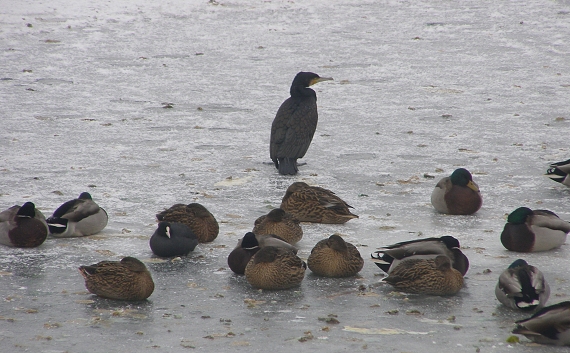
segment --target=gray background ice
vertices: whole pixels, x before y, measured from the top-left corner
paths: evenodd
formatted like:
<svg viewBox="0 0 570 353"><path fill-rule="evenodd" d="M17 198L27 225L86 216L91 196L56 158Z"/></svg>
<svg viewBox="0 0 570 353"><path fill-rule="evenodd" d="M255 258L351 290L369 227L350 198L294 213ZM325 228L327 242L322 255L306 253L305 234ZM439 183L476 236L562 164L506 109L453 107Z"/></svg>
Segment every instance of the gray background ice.
<svg viewBox="0 0 570 353"><path fill-rule="evenodd" d="M551 304L569 299L568 246L546 253L522 255L505 251L498 239L508 213L520 206L549 209L570 221L570 190L543 177L548 163L570 158L568 143L570 87L570 1L310 1L128 1L0 0L0 205L2 209L31 200L48 216L62 203L87 190L110 214L109 226L100 234L82 239L48 239L40 248L25 250L0 247L0 343L3 352L174 352L203 347L207 351L314 351L450 352L567 351L556 347L536 348L522 337L519 346L506 343L515 320L529 316L500 307L492 292L500 272L518 256L541 268L552 287ZM360 218L343 225L304 224L305 237L298 245L305 260L315 242L337 232L356 245L365 259L378 246L420 237L451 235L458 237L471 263L464 290L450 298L396 295L380 282L382 272L368 259L358 278L320 279L308 273L300 289L260 293L227 269L226 257L257 217L278 206L288 184L299 180L329 188L352 205ZM297 71L312 71L336 80L316 85L320 119L315 137L297 177L281 177L269 163L268 141L271 122ZM211 244L202 244L182 261L157 261L147 243L156 226L154 214L176 203L201 202L218 218L221 235ZM100 299L87 293L77 266L130 255L147 262L157 286L147 303L131 304ZM435 183L458 167L470 168L484 195L483 208L473 217L436 214L428 200ZM339 324L322 321L334 314Z"/></svg>

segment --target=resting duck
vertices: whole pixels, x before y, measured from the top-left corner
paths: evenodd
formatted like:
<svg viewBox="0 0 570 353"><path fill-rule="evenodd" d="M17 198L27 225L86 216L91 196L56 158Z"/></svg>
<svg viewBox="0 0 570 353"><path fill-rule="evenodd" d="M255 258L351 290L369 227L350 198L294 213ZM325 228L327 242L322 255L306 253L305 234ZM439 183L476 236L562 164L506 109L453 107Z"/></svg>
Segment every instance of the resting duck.
<svg viewBox="0 0 570 353"><path fill-rule="evenodd" d="M570 186L570 179L569 175L570 171L570 159L568 160L551 164L547 172L546 176L553 180L566 186Z"/></svg>
<svg viewBox="0 0 570 353"><path fill-rule="evenodd" d="M521 259L517 259L501 274L495 289L496 298L504 305L513 309L517 309L531 311L535 309L544 307L544 306L550 295L550 288L541 271L535 267L530 265L525 261Z"/></svg>
<svg viewBox="0 0 570 353"><path fill-rule="evenodd" d="M104 229L108 222L108 216L106 211L93 201L92 196L87 192L82 192L78 198L66 202L57 209L47 221L51 235L55 237L78 237L92 235L98 233Z"/></svg>
<svg viewBox="0 0 570 353"><path fill-rule="evenodd" d="M459 271L451 267L451 260L446 256L440 255L433 259L406 259L393 269L389 275L382 280L388 283L396 288L397 290L409 293L433 295L455 295L463 286L463 277Z"/></svg>
<svg viewBox="0 0 570 353"><path fill-rule="evenodd" d="M359 216L351 213L349 208L353 208L337 196L332 191L319 187L310 186L303 182L295 182L289 186L282 200L280 208L289 213L302 222L309 222L335 224L341 224Z"/></svg>
<svg viewBox="0 0 570 353"><path fill-rule="evenodd" d="M246 280L254 287L260 289L271 290L286 289L299 286L303 280L307 265L291 251L281 247L267 246L261 248L252 258L247 265L245 271Z"/></svg>
<svg viewBox="0 0 570 353"><path fill-rule="evenodd" d="M79 271L84 278L86 287L89 292L105 298L130 301L140 301L149 297L154 292L154 283L148 270L144 264L139 260L133 257L125 257L119 261L104 261L88 266L83 266L79 267Z"/></svg>
<svg viewBox="0 0 570 353"><path fill-rule="evenodd" d="M217 221L213 215L202 205L198 203L192 203L187 205L181 204L176 204L169 208L161 212L156 215L158 221L176 222L186 224L194 233L198 238L199 243L204 243L211 242L218 237L219 230L219 226Z"/></svg>
<svg viewBox="0 0 570 353"><path fill-rule="evenodd" d="M260 217L255 221L253 231L257 235L263 235L272 234L281 238L291 244L295 244L302 239L303 233L300 223L297 219L280 208L277 208L272 210L266 215Z"/></svg>
<svg viewBox="0 0 570 353"><path fill-rule="evenodd" d="M307 260L307 265L310 270L317 275L327 277L347 277L356 275L363 267L364 261L356 247L352 244L344 241L339 235L333 234L328 239L324 239L318 242L313 248L310 255Z"/></svg>
<svg viewBox="0 0 570 353"><path fill-rule="evenodd" d="M401 242L381 248L371 255L373 262L386 273L390 274L393 269L403 260L411 258L433 259L439 255L445 255L451 260L452 266L464 276L467 272L469 268L469 260L460 249L460 244L458 240L451 236L443 236L439 238L434 237L409 241Z"/></svg>
<svg viewBox="0 0 570 353"><path fill-rule="evenodd" d="M520 207L512 212L508 217L507 221L501 234L501 241L505 248L512 251L523 252L534 252L551 250L560 246L566 241L567 233L570 232L570 223L562 220L553 212L546 210L532 210L526 207Z"/></svg>
<svg viewBox="0 0 570 353"><path fill-rule="evenodd" d="M153 253L158 256L163 257L185 256L190 252L194 250L198 243L198 239L191 229L182 223L160 221L154 233L150 238L149 245Z"/></svg>
<svg viewBox="0 0 570 353"><path fill-rule="evenodd" d="M459 168L454 171L450 177L445 177L438 182L433 191L431 197L431 203L438 212L447 214L458 215L470 215L478 211L482 205L482 199L478 185L472 179L472 175L467 169Z"/></svg>
<svg viewBox="0 0 570 353"><path fill-rule="evenodd" d="M35 206L33 202L25 202L22 206L16 205L5 210L0 213L0 244L12 247L27 248L36 247L40 245L46 240L48 233L48 226L44 216Z"/></svg>
<svg viewBox="0 0 570 353"><path fill-rule="evenodd" d="M245 234L243 238L239 240L237 245L229 255L227 261L230 268L235 274L245 274L245 269L249 261L261 247L269 246L282 247L291 251L295 254L297 253L297 248L291 245L278 237L271 235L257 235L252 232L249 232Z"/></svg>
<svg viewBox="0 0 570 353"><path fill-rule="evenodd" d="M522 320L516 321L517 327L511 332L515 334L520 334L537 343L561 346L566 346L570 345L570 301L566 301L543 308L529 318Z"/></svg>

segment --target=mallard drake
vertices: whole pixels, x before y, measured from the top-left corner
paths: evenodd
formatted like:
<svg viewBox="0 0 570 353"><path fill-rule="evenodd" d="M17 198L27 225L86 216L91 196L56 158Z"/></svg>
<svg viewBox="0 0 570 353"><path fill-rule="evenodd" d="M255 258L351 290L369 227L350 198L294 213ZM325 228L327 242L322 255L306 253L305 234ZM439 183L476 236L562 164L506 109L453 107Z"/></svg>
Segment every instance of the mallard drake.
<svg viewBox="0 0 570 353"><path fill-rule="evenodd" d="M526 207L520 207L515 210L508 216L507 221L501 234L501 241L505 248L512 251L523 252L534 252L551 250L560 246L566 241L567 233L570 232L570 223L562 220L554 213L548 210L532 210Z"/></svg>
<svg viewBox="0 0 570 353"><path fill-rule="evenodd" d="M253 233L257 235L266 235L271 234L276 235L291 244L295 244L302 239L303 233L302 229L300 225L300 221L280 208L277 208L272 210L266 215L259 217L254 223Z"/></svg>
<svg viewBox="0 0 570 353"><path fill-rule="evenodd" d="M33 202L25 202L22 206L16 205L5 210L0 213L0 244L13 247L26 248L36 247L40 245L46 240L48 233L48 226L45 217L35 206Z"/></svg>
<svg viewBox="0 0 570 353"><path fill-rule="evenodd" d="M303 157L308 149L316 129L318 120L317 103L316 92L308 87L324 80L332 80L332 78L325 78L311 72L299 72L295 77L290 88L290 97L284 101L277 112L271 127L270 148L270 157L281 175L293 175L297 173L297 159Z"/></svg>
<svg viewBox="0 0 570 353"><path fill-rule="evenodd" d="M377 251L371 254L372 260L376 265L386 273L390 274L393 269L403 260L411 258L421 258L425 259L434 258L439 255L444 255L450 258L453 267L457 270L464 276L467 272L469 268L469 260L460 249L460 244L458 240L451 236L443 236L439 238L434 237L401 242L381 248Z"/></svg>
<svg viewBox="0 0 570 353"><path fill-rule="evenodd" d="M482 205L482 199L478 185L472 179L472 175L467 169L459 168L454 171L450 177L445 177L438 182L433 191L431 197L431 203L438 212L447 214L458 215L470 215L478 211Z"/></svg>
<svg viewBox="0 0 570 353"><path fill-rule="evenodd" d="M161 257L183 256L194 250L198 243L198 240L196 236L189 227L181 223L173 222L167 222L163 221L159 223L157 228L151 237L149 243L151 249L154 254Z"/></svg>
<svg viewBox="0 0 570 353"><path fill-rule="evenodd" d="M388 283L400 291L410 293L434 295L452 295L457 293L463 286L463 277L459 271L451 267L451 260L446 256L440 255L433 259L406 259L393 269L389 275L382 280Z"/></svg>
<svg viewBox="0 0 570 353"><path fill-rule="evenodd" d="M352 244L344 241L339 235L333 234L328 239L324 239L318 242L313 248L310 255L307 260L307 266L312 272L320 276L329 277L347 277L356 275L363 267L364 261L356 247Z"/></svg>
<svg viewBox="0 0 570 353"><path fill-rule="evenodd" d="M570 345L570 301L565 301L560 303L543 308L527 319L516 321L517 326L512 333L526 336L529 339L537 343L561 346L566 346Z"/></svg>
<svg viewBox="0 0 570 353"><path fill-rule="evenodd" d="M306 263L299 258L292 251L281 247L267 246L261 248L251 259L248 263L245 270L246 280L255 288L270 290L285 289L299 286L303 279L307 267Z"/></svg>
<svg viewBox="0 0 570 353"><path fill-rule="evenodd" d="M239 240L237 245L229 255L227 261L230 268L235 274L244 274L246 266L253 255L262 247L269 246L282 247L291 251L295 254L297 254L298 249L278 237L274 235L257 235L252 232L249 232L245 234L243 238Z"/></svg>
<svg viewBox="0 0 570 353"><path fill-rule="evenodd" d="M529 265L525 260L517 259L500 275L495 290L496 297L502 304L513 309L528 310L530 311L544 306L550 295L550 288L541 271L535 267Z"/></svg>
<svg viewBox="0 0 570 353"><path fill-rule="evenodd" d="M219 230L219 226L215 217L202 205L198 203L192 203L187 205L181 204L176 204L169 208L161 212L156 215L158 221L176 222L186 224L194 233L198 238L199 243L203 243L212 242L218 236Z"/></svg>
<svg viewBox="0 0 570 353"><path fill-rule="evenodd" d="M154 291L154 284L151 275L145 265L139 260L133 257L125 257L119 261L102 261L96 264L85 266L80 266L79 271L84 278L86 287L89 292L105 298L120 300L135 301L143 300L149 297Z"/></svg>
<svg viewBox="0 0 570 353"><path fill-rule="evenodd" d="M359 216L351 213L349 208L353 208L337 196L331 191L320 187L310 186L303 182L295 182L289 186L282 200L280 208L289 213L302 222L309 222L335 224L341 224Z"/></svg>
<svg viewBox="0 0 570 353"><path fill-rule="evenodd" d="M245 269L248 263L255 254L260 248L259 244L256 238L254 233L248 232L243 238L239 240L237 245L230 253L227 259L228 265L233 272L241 275L245 273Z"/></svg>
<svg viewBox="0 0 570 353"><path fill-rule="evenodd" d="M49 227L50 234L55 237L78 237L92 235L102 231L106 226L108 222L108 216L106 211L93 201L92 196L87 192L82 192L78 198L68 201L63 204L46 220Z"/></svg>
<svg viewBox="0 0 570 353"><path fill-rule="evenodd" d="M566 186L570 186L570 179L569 175L570 171L570 159L568 160L551 164L547 172L546 176L553 180Z"/></svg>

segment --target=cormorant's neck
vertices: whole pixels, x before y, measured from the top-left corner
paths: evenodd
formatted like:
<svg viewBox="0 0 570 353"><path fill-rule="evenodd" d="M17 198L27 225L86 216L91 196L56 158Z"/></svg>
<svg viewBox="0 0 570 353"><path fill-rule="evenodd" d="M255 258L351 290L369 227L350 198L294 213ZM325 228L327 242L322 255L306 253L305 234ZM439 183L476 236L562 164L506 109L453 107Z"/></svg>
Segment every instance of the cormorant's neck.
<svg viewBox="0 0 570 353"><path fill-rule="evenodd" d="M290 90L290 93L291 97L311 97L311 96L316 98L316 94L315 91L310 88L301 86L292 86Z"/></svg>

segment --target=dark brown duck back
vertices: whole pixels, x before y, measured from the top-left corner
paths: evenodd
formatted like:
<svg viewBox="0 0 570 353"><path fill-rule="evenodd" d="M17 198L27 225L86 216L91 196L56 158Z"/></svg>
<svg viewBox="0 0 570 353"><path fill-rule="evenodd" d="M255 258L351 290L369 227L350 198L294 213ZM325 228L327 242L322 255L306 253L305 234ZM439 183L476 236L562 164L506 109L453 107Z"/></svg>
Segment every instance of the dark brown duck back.
<svg viewBox="0 0 570 353"><path fill-rule="evenodd" d="M294 217L280 208L278 208L271 211L266 215L260 217L255 221L253 231L257 235L266 235L271 234L276 235L291 244L295 244L302 239L303 233L299 220Z"/></svg>
<svg viewBox="0 0 570 353"><path fill-rule="evenodd" d="M245 275L248 282L255 288L270 290L286 289L299 286L303 279L306 269L306 264L290 250L283 248L268 246L260 249L249 262L245 270Z"/></svg>
<svg viewBox="0 0 570 353"><path fill-rule="evenodd" d="M78 269L85 280L86 288L92 293L105 298L130 301L139 301L147 298L154 292L154 283L148 270L144 264L138 259L131 257L126 257L119 261L104 261L88 266L82 266Z"/></svg>
<svg viewBox="0 0 570 353"><path fill-rule="evenodd" d="M331 191L323 188L310 186L303 182L294 182L287 190L282 200L280 208L289 213L302 222L309 222L333 224L342 224L354 218L358 218L358 216L351 213L349 208L353 208L337 196Z"/></svg>
<svg viewBox="0 0 570 353"><path fill-rule="evenodd" d="M205 243L213 241L219 235L219 226L217 221L213 215L202 205L197 203L192 203L187 205L181 204L176 204L168 209L161 212L156 215L157 219L160 221L176 222L186 224L194 233L198 238L199 243Z"/></svg>
<svg viewBox="0 0 570 353"><path fill-rule="evenodd" d="M356 247L352 244L344 241L339 235L333 234L328 239L324 239L318 242L312 250L307 262L308 268L314 273L320 276L331 277L346 277L356 275L363 267L364 261Z"/></svg>

